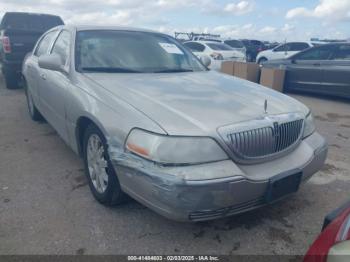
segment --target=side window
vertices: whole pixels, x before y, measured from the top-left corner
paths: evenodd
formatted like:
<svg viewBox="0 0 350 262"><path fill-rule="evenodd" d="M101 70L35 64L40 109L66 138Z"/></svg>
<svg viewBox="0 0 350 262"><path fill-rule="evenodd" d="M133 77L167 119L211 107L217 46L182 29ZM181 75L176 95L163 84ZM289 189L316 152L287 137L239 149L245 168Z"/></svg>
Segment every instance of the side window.
<svg viewBox="0 0 350 262"><path fill-rule="evenodd" d="M199 43L196 43L196 48L199 52L203 52L205 50L205 46Z"/></svg>
<svg viewBox="0 0 350 262"><path fill-rule="evenodd" d="M301 42L299 43L292 43L291 42L289 51L301 51L306 49L310 47L309 46L307 43L303 43Z"/></svg>
<svg viewBox="0 0 350 262"><path fill-rule="evenodd" d="M200 52L204 51L205 47L205 46L199 43L191 42L187 43L185 43L185 46L191 50L191 51L196 52Z"/></svg>
<svg viewBox="0 0 350 262"><path fill-rule="evenodd" d="M350 45L342 45L338 46L334 52L333 52L334 54L332 58L334 60L350 60Z"/></svg>
<svg viewBox="0 0 350 262"><path fill-rule="evenodd" d="M294 58L300 60L329 60L333 50L332 51L333 47L331 46L322 46L314 48L301 53L295 56Z"/></svg>
<svg viewBox="0 0 350 262"><path fill-rule="evenodd" d="M58 37L55 43L51 52L53 54L57 54L61 57L63 64L66 64L69 54L70 40L70 33L67 31L62 31Z"/></svg>
<svg viewBox="0 0 350 262"><path fill-rule="evenodd" d="M37 46L35 52L34 50L34 55L38 57L44 54L46 54L57 32L58 31L53 31L47 34L42 38Z"/></svg>
<svg viewBox="0 0 350 262"><path fill-rule="evenodd" d="M287 49L287 44L284 44L280 46L275 48L274 51L277 52L283 52L287 50L286 47Z"/></svg>
<svg viewBox="0 0 350 262"><path fill-rule="evenodd" d="M228 41L224 41L224 43L234 48L242 48L244 47L242 43L240 41L234 40L226 40Z"/></svg>

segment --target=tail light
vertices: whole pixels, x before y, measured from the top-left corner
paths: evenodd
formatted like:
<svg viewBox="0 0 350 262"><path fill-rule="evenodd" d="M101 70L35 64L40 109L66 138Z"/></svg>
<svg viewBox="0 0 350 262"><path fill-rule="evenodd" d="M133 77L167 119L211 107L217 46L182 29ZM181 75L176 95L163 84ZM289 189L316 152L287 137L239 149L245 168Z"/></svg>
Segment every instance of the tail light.
<svg viewBox="0 0 350 262"><path fill-rule="evenodd" d="M223 60L224 59L222 55L223 54L217 53L212 53L210 56L215 60Z"/></svg>
<svg viewBox="0 0 350 262"><path fill-rule="evenodd" d="M338 216L332 223L327 226L321 234L316 240L310 248L304 258L304 262L326 262L329 250L336 244L343 241L350 240L350 209L347 209Z"/></svg>
<svg viewBox="0 0 350 262"><path fill-rule="evenodd" d="M5 36L3 36L2 39L2 44L4 53L11 53L11 46L9 37Z"/></svg>

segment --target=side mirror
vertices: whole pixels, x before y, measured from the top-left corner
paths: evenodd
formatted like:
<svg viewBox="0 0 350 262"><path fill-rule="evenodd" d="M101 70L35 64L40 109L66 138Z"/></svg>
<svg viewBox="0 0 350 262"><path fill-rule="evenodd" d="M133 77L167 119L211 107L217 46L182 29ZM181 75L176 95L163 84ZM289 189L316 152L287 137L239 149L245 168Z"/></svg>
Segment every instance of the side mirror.
<svg viewBox="0 0 350 262"><path fill-rule="evenodd" d="M201 54L200 59L204 66L209 67L211 63L211 58L207 55L202 55Z"/></svg>
<svg viewBox="0 0 350 262"><path fill-rule="evenodd" d="M55 54L52 54L48 55L43 55L39 57L38 62L39 67L45 69L51 70L53 71L64 72L64 64L62 63L62 59L57 55Z"/></svg>

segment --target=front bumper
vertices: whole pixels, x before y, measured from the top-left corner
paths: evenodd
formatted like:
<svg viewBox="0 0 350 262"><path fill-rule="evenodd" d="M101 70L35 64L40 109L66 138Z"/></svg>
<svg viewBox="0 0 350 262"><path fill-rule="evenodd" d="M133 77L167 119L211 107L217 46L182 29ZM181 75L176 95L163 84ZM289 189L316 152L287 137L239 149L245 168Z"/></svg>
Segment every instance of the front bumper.
<svg viewBox="0 0 350 262"><path fill-rule="evenodd" d="M260 207L266 204L265 195L271 179L282 174L296 174L302 172L302 182L306 181L316 172L321 169L326 159L328 147L324 139L317 133L315 133L302 141L298 148L286 156L269 162L253 165L238 165L229 160L199 165L166 167L157 165L137 158L129 159L125 155L120 158L110 152L111 158L120 182L122 190L138 201L160 214L171 219L181 221L201 221L219 218L236 214Z"/></svg>

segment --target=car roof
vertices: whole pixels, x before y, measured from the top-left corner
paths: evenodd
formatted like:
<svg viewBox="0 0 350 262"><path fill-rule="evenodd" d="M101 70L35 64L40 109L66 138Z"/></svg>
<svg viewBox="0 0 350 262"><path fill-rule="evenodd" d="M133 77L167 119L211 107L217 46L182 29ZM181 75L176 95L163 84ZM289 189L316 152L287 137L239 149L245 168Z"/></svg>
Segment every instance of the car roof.
<svg viewBox="0 0 350 262"><path fill-rule="evenodd" d="M47 33L51 31L65 29L71 31L82 31L99 30L103 31L104 30L108 30L125 31L144 32L148 33L152 33L163 34L163 33L152 30L145 29L141 28L132 27L114 26L102 26L82 25L61 25L53 28L52 28L45 33Z"/></svg>

